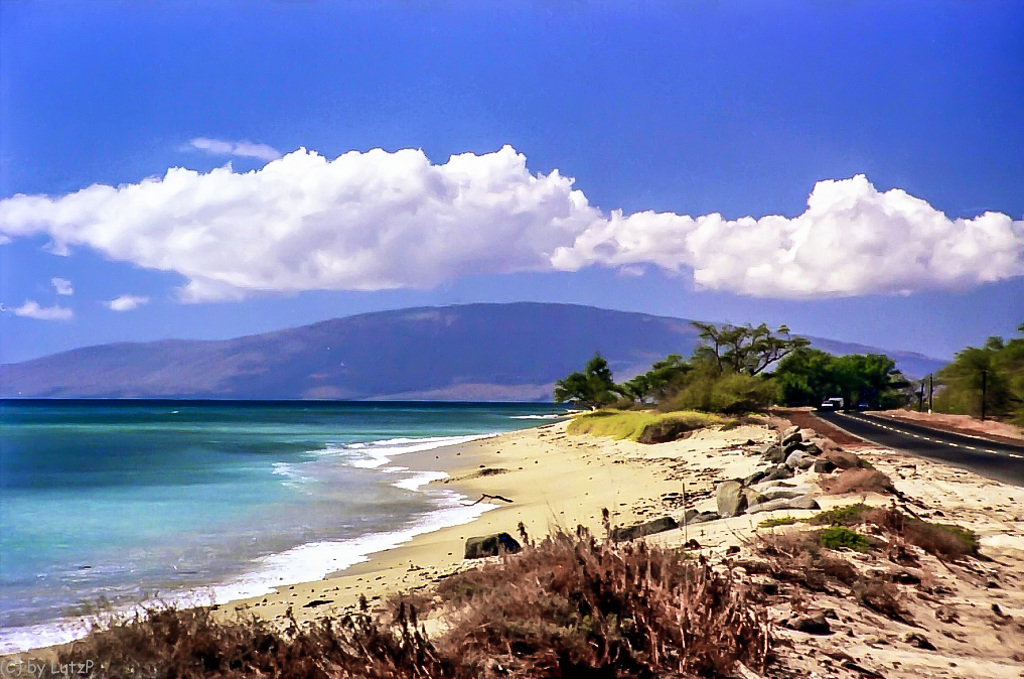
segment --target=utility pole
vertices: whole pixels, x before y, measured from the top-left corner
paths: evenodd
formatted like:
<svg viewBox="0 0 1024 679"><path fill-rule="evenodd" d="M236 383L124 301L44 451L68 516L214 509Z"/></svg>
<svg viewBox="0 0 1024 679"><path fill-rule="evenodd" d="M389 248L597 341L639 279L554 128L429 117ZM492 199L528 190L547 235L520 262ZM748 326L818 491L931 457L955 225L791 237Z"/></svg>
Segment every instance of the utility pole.
<svg viewBox="0 0 1024 679"><path fill-rule="evenodd" d="M983 422L986 418L986 398L987 376L987 370L981 370L982 376L982 389L981 412L981 419Z"/></svg>
<svg viewBox="0 0 1024 679"><path fill-rule="evenodd" d="M929 403L928 414L932 414L934 385L933 382L933 374L929 374L929 396L928 401Z"/></svg>
<svg viewBox="0 0 1024 679"><path fill-rule="evenodd" d="M924 381L923 379L920 386L919 399L919 412L923 412L924 392Z"/></svg>

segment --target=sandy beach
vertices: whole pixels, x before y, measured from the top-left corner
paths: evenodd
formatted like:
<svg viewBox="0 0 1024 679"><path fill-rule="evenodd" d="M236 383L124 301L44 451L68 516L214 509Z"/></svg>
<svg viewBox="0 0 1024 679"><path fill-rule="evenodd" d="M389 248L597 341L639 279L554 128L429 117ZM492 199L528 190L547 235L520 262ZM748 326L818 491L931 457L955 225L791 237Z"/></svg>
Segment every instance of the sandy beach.
<svg viewBox="0 0 1024 679"><path fill-rule="evenodd" d="M512 501L484 500L494 506L473 522L420 535L403 545L370 556L369 560L320 581L285 586L270 594L222 605L224 612L251 611L270 619L280 619L290 606L300 621L355 608L361 595L378 607L391 593L416 591L450 573L474 564L463 559L466 538L504 532L518 537L517 527L521 521L531 539L540 539L556 528L571 530L581 525L602 536L602 509L608 508L614 525L628 525L681 509L684 488L690 502L710 497L717 479L746 475L756 462L742 447L762 444L775 436L767 427L741 426L724 432L713 429L699 431L687 439L653 446L598 437L567 435L566 421L452 446L397 457L393 464L417 471L444 471L449 477L433 482L435 487L457 491L472 502L486 495L505 498Z"/></svg>
<svg viewBox="0 0 1024 679"><path fill-rule="evenodd" d="M778 439L778 430L789 422L764 419L765 424L702 430L685 439L654 446L567 433L565 422L405 456L394 462L414 470L443 470L449 477L433 484L462 493L469 503L485 495L507 498L473 522L421 535L398 547L369 556L369 560L320 581L286 586L271 594L220 606L222 613L251 612L269 619L281 619L290 606L300 622L356 608L363 595L374 610L382 610L391 594L422 591L446 575L481 562L462 560L465 538L505 531L515 536L520 521L534 540L559 527L572 530L579 524L602 536L601 511L609 508L613 525L628 525L666 515L681 517L684 506L702 510L715 508L714 486L721 480L741 478L766 465L757 450ZM1024 671L1024 529L1024 489L995 482L962 469L866 445L844 445L892 478L903 503L925 519L956 523L977 533L983 558L950 563L922 554L915 569L897 567L878 554L843 553L861 570L926 585L901 586L900 597L908 616L904 622L887 619L857 604L850 592L818 592L809 600L797 591L780 597L769 608L779 646L780 667L812 677L967 677L1020 678ZM774 517L809 518L819 510L785 510L733 517L668 531L644 539L673 548L695 540L701 553L722 564L761 559L759 549L765 538L797 527L764 528L762 521ZM889 496L871 493L832 496L815 493L822 510L860 502L885 508L895 501ZM832 630L826 637L790 629L792 618L817 612L830 618ZM808 469L790 480L794 485L816 486L818 474Z"/></svg>

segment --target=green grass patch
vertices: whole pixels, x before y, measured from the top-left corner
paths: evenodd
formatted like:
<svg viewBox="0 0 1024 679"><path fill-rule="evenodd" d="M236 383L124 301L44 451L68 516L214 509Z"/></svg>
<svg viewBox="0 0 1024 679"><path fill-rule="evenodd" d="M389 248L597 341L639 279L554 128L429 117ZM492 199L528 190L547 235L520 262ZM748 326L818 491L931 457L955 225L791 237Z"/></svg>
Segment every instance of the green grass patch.
<svg viewBox="0 0 1024 679"><path fill-rule="evenodd" d="M860 552L868 552L872 548L873 544L866 536L841 526L833 526L822 531L819 535L819 541L824 547L834 550L848 549Z"/></svg>
<svg viewBox="0 0 1024 679"><path fill-rule="evenodd" d="M873 508L862 503L857 503L820 512L808 520L809 523L816 525L834 525L851 526L862 522L862 515Z"/></svg>
<svg viewBox="0 0 1024 679"><path fill-rule="evenodd" d="M763 528L770 528L780 526L797 524L798 518L787 516L785 517L776 517L765 519L758 524L758 527Z"/></svg>
<svg viewBox="0 0 1024 679"><path fill-rule="evenodd" d="M604 409L589 413L585 413L574 418L568 427L568 434L587 434L637 441L645 431L651 428L657 429L668 428L687 431L728 424L731 420L712 414L685 411L681 412L659 413Z"/></svg>

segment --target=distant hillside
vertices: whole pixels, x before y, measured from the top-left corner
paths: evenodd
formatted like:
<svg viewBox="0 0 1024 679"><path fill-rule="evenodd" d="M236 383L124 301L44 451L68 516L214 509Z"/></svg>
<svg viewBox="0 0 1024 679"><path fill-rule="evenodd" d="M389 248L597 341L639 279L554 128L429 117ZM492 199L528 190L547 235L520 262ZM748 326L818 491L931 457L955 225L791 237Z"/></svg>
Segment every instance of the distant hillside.
<svg viewBox="0 0 1024 679"><path fill-rule="evenodd" d="M173 340L141 343L116 343L83 348L20 363L0 366L0 397L113 398L512 400L551 400L554 381L579 368L598 350L607 358L618 379L631 378L671 352L688 356L698 341L689 320L563 304L513 303L414 308L357 315L275 332L220 341ZM888 352L909 375L922 375L939 368L944 362L913 354ZM814 345L834 353L886 352L879 349L812 338Z"/></svg>

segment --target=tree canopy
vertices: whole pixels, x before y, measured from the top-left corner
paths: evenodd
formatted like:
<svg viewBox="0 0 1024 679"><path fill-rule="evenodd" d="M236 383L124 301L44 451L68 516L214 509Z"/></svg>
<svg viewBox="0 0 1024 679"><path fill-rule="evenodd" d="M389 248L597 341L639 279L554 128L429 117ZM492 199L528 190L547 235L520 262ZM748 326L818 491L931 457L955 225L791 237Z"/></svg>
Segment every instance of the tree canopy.
<svg viewBox="0 0 1024 679"><path fill-rule="evenodd" d="M788 354L778 365L773 375L781 390L783 400L790 404L803 403L815 405L830 397L840 396L849 404L867 403L871 408L890 408L905 405L905 395L900 392L910 384L897 369L894 361L882 354L855 354L843 356L836 356L820 350L807 347L802 347Z"/></svg>
<svg viewBox="0 0 1024 679"><path fill-rule="evenodd" d="M564 379L557 381L554 393L555 401L561 403L565 402L574 403L591 408L595 408L610 404L616 401L623 391L613 382L613 375L606 360L598 353L587 363L583 372L573 372Z"/></svg>
<svg viewBox="0 0 1024 679"><path fill-rule="evenodd" d="M730 372L755 376L796 349L808 346L810 341L800 337L791 337L787 325L781 325L773 332L766 324L738 326L727 324L720 326L711 323L693 322L693 326L699 330L698 336L703 341L694 351L694 360L711 364L716 367L719 373Z"/></svg>
<svg viewBox="0 0 1024 679"><path fill-rule="evenodd" d="M1000 337L990 337L983 347L968 347L958 353L952 362L936 374L941 387L935 399L935 409L945 412L981 416L983 409L986 416L1009 418L1024 427L1024 338L1013 338L1007 341ZM1024 324L1018 327L1018 332L1024 335Z"/></svg>

